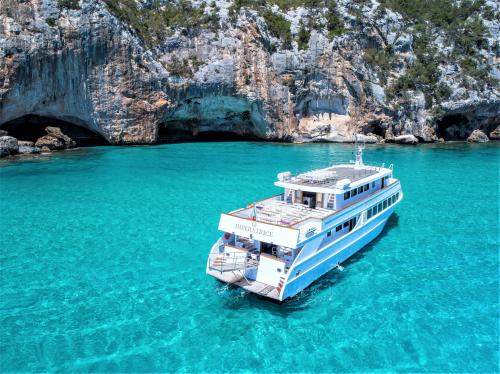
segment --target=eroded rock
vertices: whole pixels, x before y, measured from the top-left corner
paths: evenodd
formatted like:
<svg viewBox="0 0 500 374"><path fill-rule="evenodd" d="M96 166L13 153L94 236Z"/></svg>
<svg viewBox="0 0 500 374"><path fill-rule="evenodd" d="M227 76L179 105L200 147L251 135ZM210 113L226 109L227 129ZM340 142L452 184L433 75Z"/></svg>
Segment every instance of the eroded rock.
<svg viewBox="0 0 500 374"><path fill-rule="evenodd" d="M497 128L490 133L489 137L493 140L500 140L500 126L497 127Z"/></svg>
<svg viewBox="0 0 500 374"><path fill-rule="evenodd" d="M45 129L48 134L41 137L36 141L35 146L41 148L45 147L51 150L61 150L71 148L76 146L75 142L71 138L64 134L62 132L59 127L53 127L49 126Z"/></svg>
<svg viewBox="0 0 500 374"><path fill-rule="evenodd" d="M0 157L4 157L10 155L12 155L17 153L19 148L17 139L13 137L9 136L0 136Z"/></svg>
<svg viewBox="0 0 500 374"><path fill-rule="evenodd" d="M489 140L488 136L481 131L481 130L475 129L467 139L467 142L482 143L488 142Z"/></svg>
<svg viewBox="0 0 500 374"><path fill-rule="evenodd" d="M394 138L394 142L398 144L409 144L414 145L418 144L418 140L414 135L408 134L407 135L403 135L397 136Z"/></svg>

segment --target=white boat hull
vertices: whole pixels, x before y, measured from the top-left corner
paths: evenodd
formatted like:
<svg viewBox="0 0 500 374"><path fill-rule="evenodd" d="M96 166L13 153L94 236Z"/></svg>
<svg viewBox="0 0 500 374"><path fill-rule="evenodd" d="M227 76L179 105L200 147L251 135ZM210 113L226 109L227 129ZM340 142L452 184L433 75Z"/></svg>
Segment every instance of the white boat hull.
<svg viewBox="0 0 500 374"><path fill-rule="evenodd" d="M318 251L317 255L312 257L305 262L297 265L290 269L290 274L280 295L280 299L283 300L294 296L307 287L316 280L345 261L359 251L377 237L382 231L388 219L395 209L392 207L386 211L374 220L369 222L358 229L348 234L333 244Z"/></svg>

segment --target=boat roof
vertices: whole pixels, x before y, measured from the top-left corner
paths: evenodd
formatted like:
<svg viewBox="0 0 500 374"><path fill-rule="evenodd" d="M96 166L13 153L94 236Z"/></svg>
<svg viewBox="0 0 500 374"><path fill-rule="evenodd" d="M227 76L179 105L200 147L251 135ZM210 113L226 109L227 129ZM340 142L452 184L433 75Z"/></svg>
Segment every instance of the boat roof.
<svg viewBox="0 0 500 374"><path fill-rule="evenodd" d="M283 226L292 226L308 218L318 218L322 219L332 214L336 211L322 208L310 208L305 205L296 203L292 204L278 200L273 197L250 205L248 208L235 211L230 213L233 215L242 218L250 219L255 213L257 221ZM253 209L255 204L255 212Z"/></svg>
<svg viewBox="0 0 500 374"><path fill-rule="evenodd" d="M332 190L332 189L341 190L363 184L390 173L391 169L382 167L351 165L339 165L310 171L293 176L288 172L278 174L279 181L275 182L275 185L280 187L302 189L301 187L309 187L306 189L311 191L323 189ZM362 183L356 183L362 181Z"/></svg>

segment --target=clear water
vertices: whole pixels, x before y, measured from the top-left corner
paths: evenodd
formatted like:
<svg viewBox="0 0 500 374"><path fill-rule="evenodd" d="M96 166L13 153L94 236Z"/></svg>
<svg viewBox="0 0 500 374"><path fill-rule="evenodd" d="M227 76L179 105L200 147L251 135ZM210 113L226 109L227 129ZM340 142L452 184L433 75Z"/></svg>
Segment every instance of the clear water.
<svg viewBox="0 0 500 374"><path fill-rule="evenodd" d="M494 144L480 146L460 144L415 147L369 146L364 160L376 163L393 162L406 196L380 237L346 264L343 272L334 270L297 297L281 305L227 287L204 274L207 254L217 236L218 214L278 192L273 183L278 171L302 171L352 159L352 147L339 145L291 145L256 143L190 143L144 147L100 147L60 153L32 160L4 161L0 164L1 239L0 266L0 371L126 371L237 372L412 371L499 372L499 146Z"/></svg>

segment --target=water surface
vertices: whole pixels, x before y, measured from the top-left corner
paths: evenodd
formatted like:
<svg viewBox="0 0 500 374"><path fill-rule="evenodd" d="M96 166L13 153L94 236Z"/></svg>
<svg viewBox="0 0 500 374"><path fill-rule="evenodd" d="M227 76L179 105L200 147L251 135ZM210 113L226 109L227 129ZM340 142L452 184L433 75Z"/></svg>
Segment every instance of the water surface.
<svg viewBox="0 0 500 374"><path fill-rule="evenodd" d="M288 170L298 172L352 159L352 146L320 144L294 145L244 142L240 143L190 143L143 147L99 147L58 153L48 157L0 162L0 212L0 371L130 371L237 372L412 371L499 372L499 148L497 144L481 145L452 144L411 147L391 146L367 146L365 161L377 164L394 162L395 175L401 179L405 197L380 237L346 264L343 272L333 271L291 301L278 305L223 285L204 275L207 254L216 237L219 214L280 191L272 185L278 172Z"/></svg>

